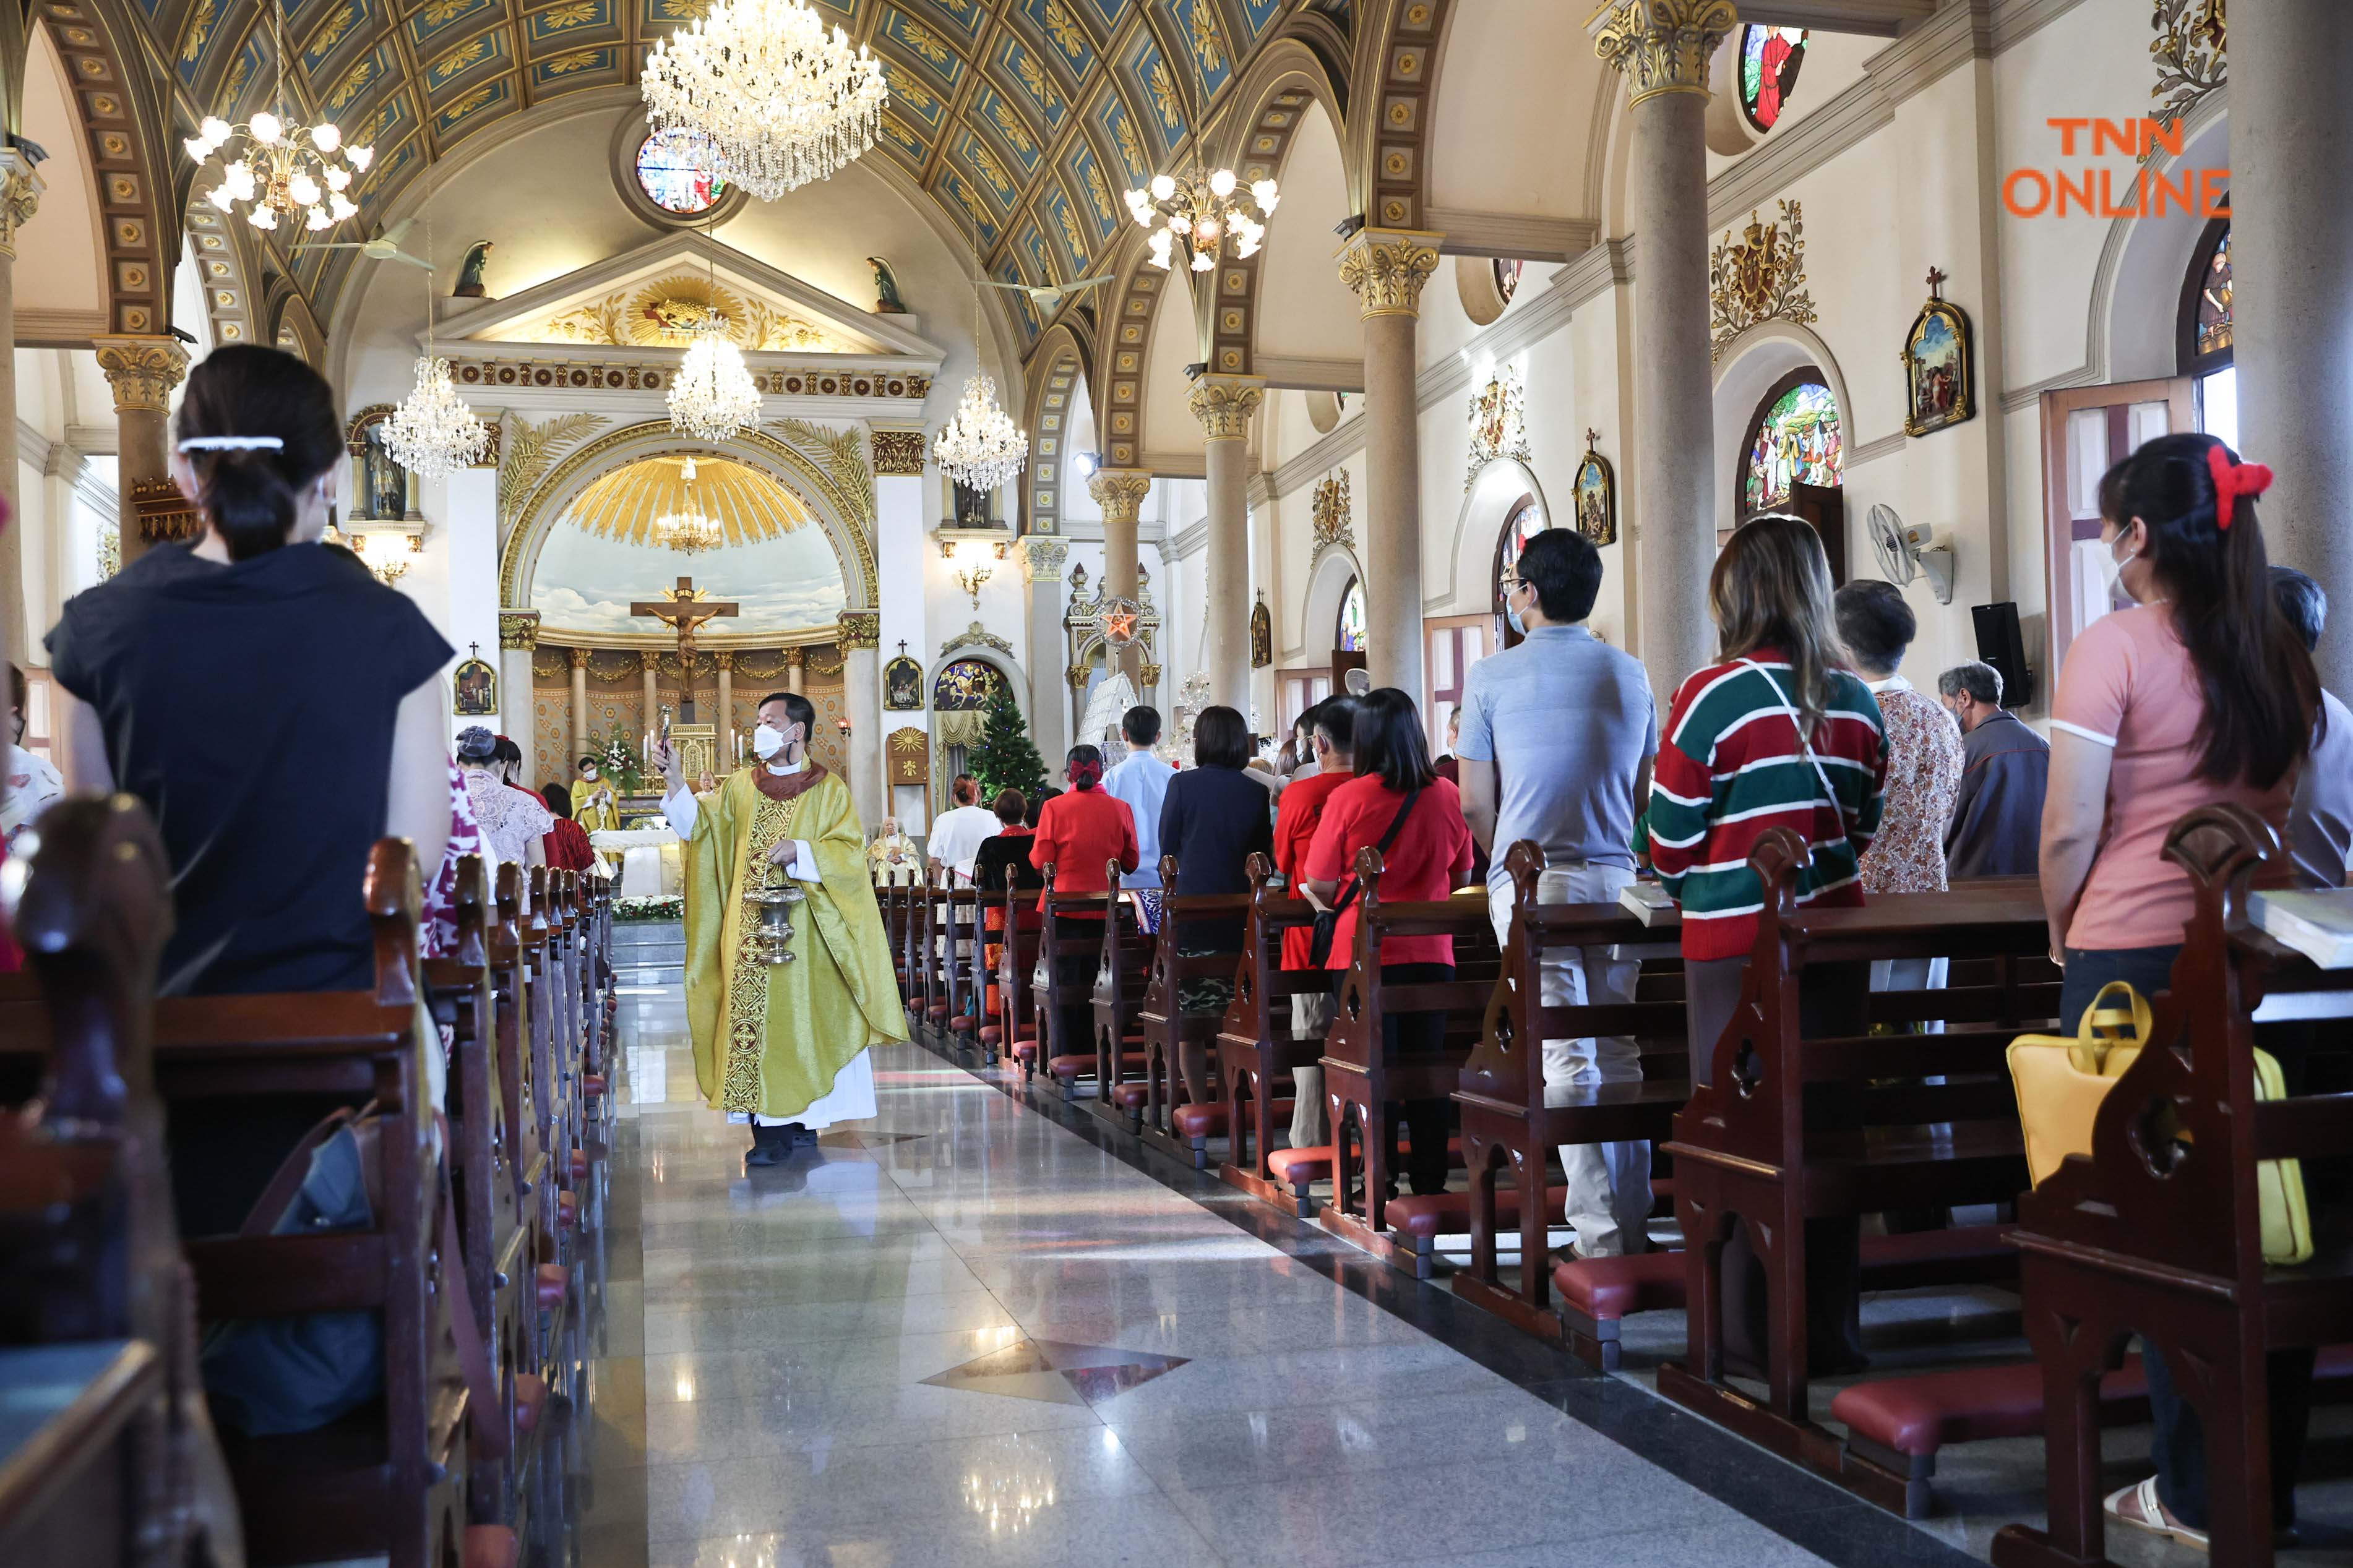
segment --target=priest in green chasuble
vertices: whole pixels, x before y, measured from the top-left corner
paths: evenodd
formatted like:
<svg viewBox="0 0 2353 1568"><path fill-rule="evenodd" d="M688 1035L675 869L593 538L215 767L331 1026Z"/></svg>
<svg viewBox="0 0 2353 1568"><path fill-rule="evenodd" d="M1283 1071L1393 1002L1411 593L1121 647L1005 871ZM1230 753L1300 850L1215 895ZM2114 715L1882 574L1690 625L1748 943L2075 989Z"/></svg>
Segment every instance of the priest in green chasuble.
<svg viewBox="0 0 2353 1568"><path fill-rule="evenodd" d="M761 700L753 748L758 758L698 802L668 747L657 753L670 791L662 805L671 826L684 839L685 991L698 1082L707 1104L754 1128L747 1165L774 1165L835 1121L871 1118L877 1112L870 1047L907 1038L903 1007L869 870L861 826L846 784L807 755L816 710L799 694L774 693ZM791 907L791 963L765 962L758 907L745 901L765 886L771 867L781 868L806 897Z"/></svg>

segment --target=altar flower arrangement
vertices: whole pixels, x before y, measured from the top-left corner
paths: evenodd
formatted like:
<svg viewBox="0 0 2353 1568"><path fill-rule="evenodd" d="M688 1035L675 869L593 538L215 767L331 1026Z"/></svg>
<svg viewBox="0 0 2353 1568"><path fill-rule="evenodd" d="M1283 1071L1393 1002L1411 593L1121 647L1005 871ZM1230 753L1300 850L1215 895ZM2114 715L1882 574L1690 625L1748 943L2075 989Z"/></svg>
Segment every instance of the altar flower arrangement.
<svg viewBox="0 0 2353 1568"><path fill-rule="evenodd" d="M618 794L634 795L645 793L649 786L645 769L645 760L639 754L638 740L617 721L610 734L602 741L592 745L591 753L596 759L601 775L615 784Z"/></svg>
<svg viewBox="0 0 2353 1568"><path fill-rule="evenodd" d="M654 922L681 921L683 917L683 899L681 895L618 898L614 902L614 919L619 922Z"/></svg>

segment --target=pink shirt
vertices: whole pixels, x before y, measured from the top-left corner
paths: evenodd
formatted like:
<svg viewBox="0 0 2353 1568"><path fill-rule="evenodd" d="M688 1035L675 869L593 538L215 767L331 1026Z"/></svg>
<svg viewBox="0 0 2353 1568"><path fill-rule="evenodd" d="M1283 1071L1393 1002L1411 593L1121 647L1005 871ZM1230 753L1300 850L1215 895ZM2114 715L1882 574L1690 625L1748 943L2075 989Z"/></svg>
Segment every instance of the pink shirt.
<svg viewBox="0 0 2353 1568"><path fill-rule="evenodd" d="M2284 826L2290 796L2287 780L2263 792L2241 782L2221 786L2198 776L2199 727L2205 703L2189 655L2174 633L2170 611L2165 605L2142 605L2104 616L2072 643L2053 701L2052 727L2112 749L2104 825L2096 857L2066 937L2069 948L2097 951L2161 946L2180 943L2195 903L2188 873L2162 856L2166 837L2177 820L2197 806L2217 803L2242 804L2279 829Z"/></svg>

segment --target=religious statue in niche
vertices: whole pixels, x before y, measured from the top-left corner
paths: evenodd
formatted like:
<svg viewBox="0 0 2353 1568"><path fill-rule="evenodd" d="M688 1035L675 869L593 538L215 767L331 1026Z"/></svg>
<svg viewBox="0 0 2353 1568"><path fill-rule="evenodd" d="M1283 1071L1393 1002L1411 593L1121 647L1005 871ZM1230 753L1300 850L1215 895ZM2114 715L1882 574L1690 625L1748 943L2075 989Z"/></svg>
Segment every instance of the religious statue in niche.
<svg viewBox="0 0 2353 1568"><path fill-rule="evenodd" d="M490 664L479 658L479 643L470 644L470 657L457 667L454 676L454 694L453 713L459 716L483 717L495 715L499 710L496 672Z"/></svg>
<svg viewBox="0 0 2353 1568"><path fill-rule="evenodd" d="M1273 662L1272 638L1271 615L1265 604L1262 590L1251 611L1250 626L1251 668L1255 669L1271 668Z"/></svg>
<svg viewBox="0 0 2353 1568"><path fill-rule="evenodd" d="M991 496L988 492L973 489L957 482L954 487L954 519L955 527L980 529L993 526Z"/></svg>
<svg viewBox="0 0 2353 1568"><path fill-rule="evenodd" d="M365 416L350 442L354 460L356 488L352 516L359 520L399 521L410 515L407 473L390 454L384 416Z"/></svg>
<svg viewBox="0 0 2353 1568"><path fill-rule="evenodd" d="M892 711L915 711L923 709L923 672L919 662L905 655L903 640L900 646L902 652L886 664L883 674L884 708Z"/></svg>
<svg viewBox="0 0 2353 1568"><path fill-rule="evenodd" d="M1474 484L1480 470L1485 464L1502 458L1525 461L1530 456L1525 416L1525 393L1518 365L1507 363L1472 396L1470 413L1471 437L1465 491Z"/></svg>
<svg viewBox="0 0 2353 1568"><path fill-rule="evenodd" d="M1599 430L1588 429L1588 448L1577 469L1572 488L1576 525L1579 532L1597 547L1616 543L1616 492L1614 470L1609 460L1598 453Z"/></svg>
<svg viewBox="0 0 2353 1568"><path fill-rule="evenodd" d="M474 243L467 251L459 268L458 279L449 296L454 299L487 299L485 278L487 264L491 253L494 248L494 241L481 240Z"/></svg>
<svg viewBox="0 0 2353 1568"><path fill-rule="evenodd" d="M1931 294L1907 332L1902 353L1907 393L1905 428L1907 435L1918 437L1969 420L1975 414L1971 333L1968 316L1956 305L1941 300L1941 285L1947 276L1933 267L1926 277Z"/></svg>
<svg viewBox="0 0 2353 1568"><path fill-rule="evenodd" d="M1735 245L1729 229L1711 256L1712 359L1717 359L1742 333L1761 321L1777 319L1801 325L1819 320L1805 282L1801 203L1781 200L1777 222L1767 226L1754 211L1742 243Z"/></svg>
<svg viewBox="0 0 2353 1568"><path fill-rule="evenodd" d="M878 292L878 300L872 308L874 313L906 313L907 309L902 299L892 268L887 259L880 257L870 257L865 259L872 269Z"/></svg>

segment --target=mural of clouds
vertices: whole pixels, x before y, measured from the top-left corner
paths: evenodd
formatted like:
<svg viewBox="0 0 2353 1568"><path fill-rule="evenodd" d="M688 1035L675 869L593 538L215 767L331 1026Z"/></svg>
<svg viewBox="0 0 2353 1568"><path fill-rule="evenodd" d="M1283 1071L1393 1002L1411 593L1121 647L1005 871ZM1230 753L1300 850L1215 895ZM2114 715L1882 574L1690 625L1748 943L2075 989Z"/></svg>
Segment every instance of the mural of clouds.
<svg viewBox="0 0 2353 1568"><path fill-rule="evenodd" d="M602 636L660 630L660 622L628 615L629 603L661 597L682 574L713 598L741 604L741 616L706 626L725 634L794 631L829 626L848 603L840 569L823 529L814 526L772 539L696 556L591 535L573 526L557 526L543 545L533 573L529 601L547 629Z"/></svg>

